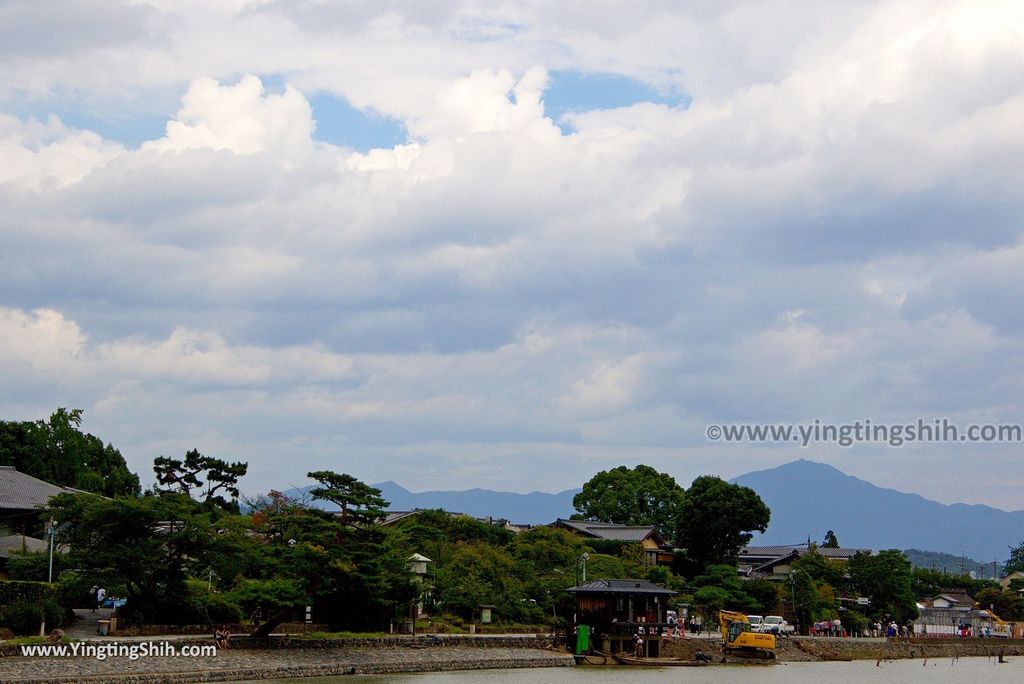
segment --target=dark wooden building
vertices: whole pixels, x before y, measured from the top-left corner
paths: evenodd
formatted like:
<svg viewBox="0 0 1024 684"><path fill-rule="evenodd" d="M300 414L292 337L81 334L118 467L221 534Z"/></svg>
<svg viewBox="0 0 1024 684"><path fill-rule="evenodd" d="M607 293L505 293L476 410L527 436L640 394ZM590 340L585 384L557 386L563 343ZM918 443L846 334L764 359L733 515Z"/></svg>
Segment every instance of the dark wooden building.
<svg viewBox="0 0 1024 684"><path fill-rule="evenodd" d="M668 600L677 593L648 581L632 579L599 579L568 589L576 598L576 625L587 625L590 629L593 648L608 653L633 652L636 639L638 635L642 638L644 655L655 658L660 655L661 636L669 626L667 619Z"/></svg>

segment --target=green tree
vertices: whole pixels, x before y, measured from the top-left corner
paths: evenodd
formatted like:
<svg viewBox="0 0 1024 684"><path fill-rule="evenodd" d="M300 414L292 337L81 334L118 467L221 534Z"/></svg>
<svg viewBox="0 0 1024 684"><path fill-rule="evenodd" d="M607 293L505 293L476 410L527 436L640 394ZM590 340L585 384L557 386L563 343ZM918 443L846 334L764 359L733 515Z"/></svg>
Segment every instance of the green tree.
<svg viewBox="0 0 1024 684"><path fill-rule="evenodd" d="M183 460L174 459L162 456L156 458L153 465L158 485L157 490L162 493L178 492L190 496L198 495L205 504L218 507L224 510L237 513L239 509L238 502L239 491L237 487L238 480L246 474L248 466L243 462L230 463L223 460L203 455L196 448L187 452ZM224 497L221 491L231 496L230 500Z"/></svg>
<svg viewBox="0 0 1024 684"><path fill-rule="evenodd" d="M600 472L590 479L572 501L579 517L621 524L654 526L663 537L668 538L675 530L679 513L684 497L684 489L678 485L672 476L659 472L647 465L639 465L632 469L623 466Z"/></svg>
<svg viewBox="0 0 1024 684"><path fill-rule="evenodd" d="M1023 541L1015 547L1010 547L1010 555L1003 568L1004 575L1008 575L1014 572L1020 571L1024 571L1024 541Z"/></svg>
<svg viewBox="0 0 1024 684"><path fill-rule="evenodd" d="M839 542L833 530L828 530L823 541L822 548L840 548Z"/></svg>
<svg viewBox="0 0 1024 684"><path fill-rule="evenodd" d="M543 613L555 617L559 614L567 618L571 617L574 599L563 590L574 585L576 580L574 568L579 559L588 549L581 537L561 528L549 526L540 526L516 535L508 548L515 560L515 574L522 580L526 596L536 602Z"/></svg>
<svg viewBox="0 0 1024 684"><path fill-rule="evenodd" d="M1004 590L996 587L990 587L978 591L974 597L979 606L991 610L1003 620L1019 620L1024 619L1024 597L1013 591Z"/></svg>
<svg viewBox="0 0 1024 684"><path fill-rule="evenodd" d="M702 613L707 616L712 616L720 610L730 610L734 609L734 599L732 594L728 591L718 586L709 585L701 587L694 592L693 599L694 604L700 608Z"/></svg>
<svg viewBox="0 0 1024 684"><path fill-rule="evenodd" d="M278 602L261 603L267 620L259 632L265 634L289 617L295 599L312 603L315 620L340 628L353 629L382 629L399 612L403 612L416 594L409 565L412 550L404 534L372 524L354 525L333 513L310 507L273 491L270 496L258 502L252 514L250 537L257 546L257 564L236 581L236 590L250 580L260 580L263 584L252 584L250 599L239 593L239 601L251 609L260 595L253 588L277 591Z"/></svg>
<svg viewBox="0 0 1024 684"><path fill-rule="evenodd" d="M752 531L765 532L770 518L770 510L752 489L727 482L715 476L702 476L697 478L686 492L680 511L676 544L685 549L685 561L682 574L689 576L699 573L710 564L735 564L739 550L752 538Z"/></svg>
<svg viewBox="0 0 1024 684"><path fill-rule="evenodd" d="M830 560L818 552L816 547L812 544L808 551L793 561L791 565L792 572L805 573L817 583L823 583L835 586L843 586L846 571L843 563Z"/></svg>
<svg viewBox="0 0 1024 684"><path fill-rule="evenodd" d="M765 578L755 578L747 581L743 587L746 594L750 597L752 609L759 614L775 614L778 610L780 585L776 582Z"/></svg>
<svg viewBox="0 0 1024 684"><path fill-rule="evenodd" d="M124 459L118 450L93 435L80 432L83 410L59 408L46 421L26 422L0 421L0 465L9 465L24 473L54 484L110 496L139 494L140 489L139 478L129 471Z"/></svg>
<svg viewBox="0 0 1024 684"><path fill-rule="evenodd" d="M330 471L309 472L307 476L321 484L309 492L314 499L330 501L341 508L340 521L344 524L363 524L373 522L381 518L388 504L381 496L381 490L374 488L347 474L340 474Z"/></svg>
<svg viewBox="0 0 1024 684"><path fill-rule="evenodd" d="M586 577L588 581L599 579L619 579L628 577L630 574L627 570L626 565L621 557L613 555L598 553L590 553L586 563Z"/></svg>
<svg viewBox="0 0 1024 684"><path fill-rule="evenodd" d="M61 540L69 547L68 564L90 577L122 585L126 588L129 606L125 608L140 621L179 623L189 617L178 609L178 603L185 593L185 581L192 573L199 574L206 553L218 540L207 511L199 510L194 502L185 495L105 498L86 494L61 494L50 500L50 513L61 527Z"/></svg>
<svg viewBox="0 0 1024 684"><path fill-rule="evenodd" d="M876 617L890 616L901 624L917 617L916 601L912 588L913 571L910 562L901 551L894 549L880 551L877 555L859 553L849 560L847 567L852 588L871 599L871 614Z"/></svg>
<svg viewBox="0 0 1024 684"><path fill-rule="evenodd" d="M695 604L704 608L704 612L708 614L721 609L763 614L774 612L778 601L776 583L765 579L743 580L737 574L735 566L723 564L708 565L703 574L696 576L691 583L696 589L693 599Z"/></svg>
<svg viewBox="0 0 1024 684"><path fill-rule="evenodd" d="M968 574L952 575L936 570L915 567L912 571L911 589L914 596L919 598L926 597L932 597L947 589L964 589L972 596L982 589L995 585L989 580L972 579Z"/></svg>
<svg viewBox="0 0 1024 684"><path fill-rule="evenodd" d="M481 606L495 606L499 619L519 621L540 618L540 609L527 599L522 581L516 576L514 559L508 551L479 542L459 543L451 560L436 574L436 591L439 599L445 609L471 619Z"/></svg>
<svg viewBox="0 0 1024 684"><path fill-rule="evenodd" d="M423 510L407 517L394 524L393 529L405 536L411 549L432 559L435 563L434 568L442 567L451 559L456 545L460 542L478 541L499 547L507 547L517 535L502 527L488 524L467 516L455 516L440 510Z"/></svg>

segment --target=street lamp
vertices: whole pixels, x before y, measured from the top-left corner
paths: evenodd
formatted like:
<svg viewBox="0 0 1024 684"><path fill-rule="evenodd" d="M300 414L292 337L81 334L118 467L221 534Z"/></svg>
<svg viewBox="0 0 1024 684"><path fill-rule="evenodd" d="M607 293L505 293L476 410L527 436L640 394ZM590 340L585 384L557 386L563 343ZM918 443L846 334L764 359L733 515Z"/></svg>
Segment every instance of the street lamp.
<svg viewBox="0 0 1024 684"><path fill-rule="evenodd" d="M53 565L54 543L56 521L52 519L48 522L49 546L49 567L48 582L52 584L53 572Z"/></svg>

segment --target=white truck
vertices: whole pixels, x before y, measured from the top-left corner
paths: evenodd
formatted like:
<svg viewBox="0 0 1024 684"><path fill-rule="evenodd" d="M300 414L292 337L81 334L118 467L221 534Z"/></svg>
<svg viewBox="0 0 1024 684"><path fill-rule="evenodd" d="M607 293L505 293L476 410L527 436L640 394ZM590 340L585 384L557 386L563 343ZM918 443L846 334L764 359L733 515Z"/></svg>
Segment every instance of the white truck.
<svg viewBox="0 0 1024 684"><path fill-rule="evenodd" d="M750 631L760 633L762 630L763 620L763 616L757 615L746 615L747 619L750 625Z"/></svg>
<svg viewBox="0 0 1024 684"><path fill-rule="evenodd" d="M761 623L761 627L759 631L763 633L770 633L780 635L791 635L795 631L793 625L789 624L785 619L780 616L770 615L765 617Z"/></svg>

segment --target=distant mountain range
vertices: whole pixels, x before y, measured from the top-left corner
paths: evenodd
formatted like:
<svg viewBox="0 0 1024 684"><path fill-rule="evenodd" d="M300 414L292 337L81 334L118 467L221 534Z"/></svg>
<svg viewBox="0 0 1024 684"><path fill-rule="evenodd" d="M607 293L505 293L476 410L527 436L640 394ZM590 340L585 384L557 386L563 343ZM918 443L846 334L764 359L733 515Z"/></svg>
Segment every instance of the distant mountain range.
<svg viewBox="0 0 1024 684"><path fill-rule="evenodd" d="M382 490L383 497L391 503L391 510L411 510L415 508L442 508L449 511L462 512L475 517L504 518L516 523L543 524L554 522L559 517L566 518L574 512L572 499L581 489L565 490L554 494L539 492L525 494L476 489L457 491L429 491L414 493L391 481L373 485Z"/></svg>
<svg viewBox="0 0 1024 684"><path fill-rule="evenodd" d="M918 566L959 571L961 554L966 554L966 569L991 567L991 560L1008 558L1008 547L1024 541L1024 511L1009 512L982 505L942 504L916 495L883 488L844 473L830 466L801 459L772 469L748 473L732 480L755 490L771 509L771 522L766 533L755 535L754 544L800 544L810 539L821 543L827 530L833 530L844 547L882 549L891 548L946 552L949 556L916 555ZM412 492L392 481L375 483L392 509L441 508L478 517L504 518L516 523L545 524L574 513L572 501L579 488L553 493L533 492L526 494L480 490ZM301 497L309 488L286 491L286 495ZM971 558L990 559L979 563Z"/></svg>
<svg viewBox="0 0 1024 684"><path fill-rule="evenodd" d="M515 523L536 525L554 522L558 518L568 518L574 511L572 499L581 489L566 490L556 493L533 492L525 494L509 492L501 492L477 488L468 490L411 492L391 480L371 485L381 490L383 498L390 503L389 510L402 511L417 509L442 509L482 518L505 519ZM312 487L283 491L286 496L302 499ZM309 502L324 508L336 508L322 502Z"/></svg>
<svg viewBox="0 0 1024 684"><path fill-rule="evenodd" d="M956 556L963 554L973 558L1002 560L1008 557L1008 547L1024 541L1024 511L1009 512L987 506L962 504L945 505L919 496L880 487L846 474L831 466L804 460L799 460L776 468L749 473L736 478L734 482L754 489L771 509L771 522L765 535L755 535L754 544L797 544L810 539L821 542L827 530L832 529L843 547L919 549L950 552Z"/></svg>
<svg viewBox="0 0 1024 684"><path fill-rule="evenodd" d="M972 572L980 579L996 578L1001 577L1002 563L998 563L994 569L992 562L984 563L962 555L958 556L949 553L926 551L915 549L903 549L904 553L913 566L921 568L956 574L962 574Z"/></svg>

